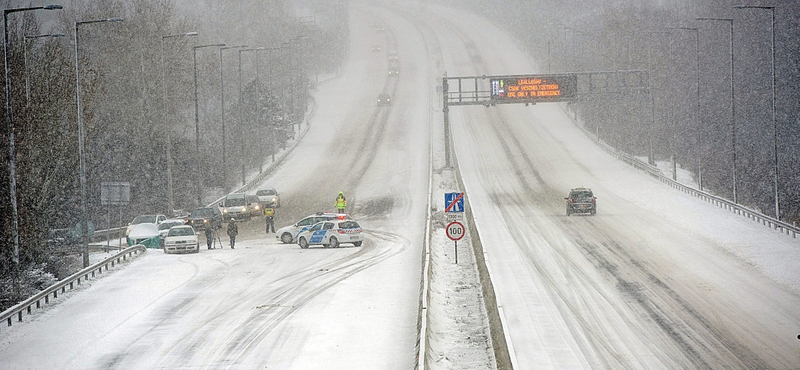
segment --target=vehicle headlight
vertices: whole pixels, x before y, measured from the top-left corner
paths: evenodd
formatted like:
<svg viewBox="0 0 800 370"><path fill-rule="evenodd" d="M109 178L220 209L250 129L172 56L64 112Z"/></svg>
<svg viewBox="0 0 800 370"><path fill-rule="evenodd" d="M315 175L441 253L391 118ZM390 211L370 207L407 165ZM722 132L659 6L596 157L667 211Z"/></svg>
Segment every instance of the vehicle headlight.
<svg viewBox="0 0 800 370"><path fill-rule="evenodd" d="M227 209L223 209L223 213L228 213L228 210Z"/></svg>

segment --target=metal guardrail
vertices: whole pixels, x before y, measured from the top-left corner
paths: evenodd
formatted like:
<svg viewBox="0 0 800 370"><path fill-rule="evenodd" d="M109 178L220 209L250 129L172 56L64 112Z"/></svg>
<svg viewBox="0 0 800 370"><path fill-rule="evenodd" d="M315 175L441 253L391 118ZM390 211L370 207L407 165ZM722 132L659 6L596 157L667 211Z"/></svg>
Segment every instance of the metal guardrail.
<svg viewBox="0 0 800 370"><path fill-rule="evenodd" d="M784 234L797 238L798 233L800 233L800 227L789 224L738 204L718 196L713 195L704 191L687 186L665 176L658 168L628 154L620 151L606 143L598 140L594 134L588 131L581 125L576 122L572 115L567 114L579 128L585 132L589 137L593 137L603 150L620 160L630 165L647 173L662 182L676 189L706 201L717 206L746 217L754 221L779 231ZM562 109L566 110L562 105Z"/></svg>
<svg viewBox="0 0 800 370"><path fill-rule="evenodd" d="M54 299L58 298L59 292L65 293L68 285L70 290L74 290L76 285L81 286L81 280L85 281L103 272L103 267L107 271L116 264L126 260L130 256L146 252L146 248L141 245L135 245L115 254L115 255L88 267L60 281L39 293L16 305L1 313L0 314L0 322L6 321L8 327L12 326L13 319L16 315L18 322L23 322L23 312L26 310L28 315L32 314L34 304L37 309L41 307L42 299L46 305L50 303L50 296Z"/></svg>

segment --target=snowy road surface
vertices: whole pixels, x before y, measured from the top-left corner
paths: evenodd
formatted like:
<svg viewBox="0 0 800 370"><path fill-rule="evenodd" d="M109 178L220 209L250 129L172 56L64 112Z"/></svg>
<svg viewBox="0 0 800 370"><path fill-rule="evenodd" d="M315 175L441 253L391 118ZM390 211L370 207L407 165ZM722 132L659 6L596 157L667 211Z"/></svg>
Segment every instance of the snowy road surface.
<svg viewBox="0 0 800 370"><path fill-rule="evenodd" d="M275 226L284 226L318 210L332 210L337 191L345 191L352 213L367 231L364 247L302 249L277 242L258 219L242 225L236 249L202 250L197 255L175 256L152 250L18 325L0 332L0 357L4 368L149 368L410 369L414 366L431 140L441 136L440 98L436 95L436 79L444 69L449 76L540 72L503 32L476 16L431 5L378 8L352 3L350 61L340 77L320 85L316 94L317 105L308 134L263 186L277 188L283 197ZM451 109L454 147L503 311L514 356L520 369L767 368L800 368L796 335L800 332L799 272L800 242L667 187L604 154L556 104ZM598 199L598 215L566 217L563 196L577 186L591 187ZM386 54L369 51L375 43L398 51L401 75L388 78ZM392 106L377 108L375 99L384 90L392 95ZM390 32L375 33L371 24L384 21ZM470 53L482 55L478 64ZM477 51L466 50L471 40Z"/></svg>

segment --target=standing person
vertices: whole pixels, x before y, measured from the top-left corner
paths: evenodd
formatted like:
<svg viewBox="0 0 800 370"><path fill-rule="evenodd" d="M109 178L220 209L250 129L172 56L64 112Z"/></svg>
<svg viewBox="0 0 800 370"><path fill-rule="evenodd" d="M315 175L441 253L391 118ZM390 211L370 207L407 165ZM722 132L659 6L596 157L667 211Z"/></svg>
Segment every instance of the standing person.
<svg viewBox="0 0 800 370"><path fill-rule="evenodd" d="M275 213L274 208L268 207L264 209L264 212L266 220L266 233L269 234L271 229L273 234L275 232L274 223L274 215Z"/></svg>
<svg viewBox="0 0 800 370"><path fill-rule="evenodd" d="M340 191L335 201L335 206L339 213L344 213L347 204L345 196L344 196L342 191Z"/></svg>
<svg viewBox="0 0 800 370"><path fill-rule="evenodd" d="M238 227L236 222L235 219L231 219L228 225L227 229L227 233L230 238L230 243L231 249L235 249L235 239L238 234Z"/></svg>
<svg viewBox="0 0 800 370"><path fill-rule="evenodd" d="M205 228L205 234L207 245L208 250L212 249L213 237L213 232L211 227L209 226Z"/></svg>

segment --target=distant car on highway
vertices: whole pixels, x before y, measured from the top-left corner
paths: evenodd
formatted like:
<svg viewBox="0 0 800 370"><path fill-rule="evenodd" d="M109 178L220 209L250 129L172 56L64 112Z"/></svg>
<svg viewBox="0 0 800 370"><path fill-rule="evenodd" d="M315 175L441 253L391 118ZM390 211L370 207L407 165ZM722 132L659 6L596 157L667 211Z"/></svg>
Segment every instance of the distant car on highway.
<svg viewBox="0 0 800 370"><path fill-rule="evenodd" d="M256 197L257 195L263 207L280 208L280 196L276 189L272 188L264 188L266 189L261 189L256 192Z"/></svg>
<svg viewBox="0 0 800 370"><path fill-rule="evenodd" d="M379 52L381 51L381 47L378 45L373 45L371 49L372 52Z"/></svg>
<svg viewBox="0 0 800 370"><path fill-rule="evenodd" d="M363 241L362 229L356 221L352 220L344 220L334 219L336 220L325 221L314 224L313 226L299 233L296 238L299 246L304 249L308 248L311 245L321 245L325 247L335 248L344 243L351 243L357 247L362 245Z"/></svg>
<svg viewBox="0 0 800 370"><path fill-rule="evenodd" d="M223 215L218 207L199 207L192 211L187 222L197 230L203 230L209 227L213 229L217 229L221 228L224 221Z"/></svg>
<svg viewBox="0 0 800 370"><path fill-rule="evenodd" d="M574 213L587 213L592 215L596 215L596 197L594 197L592 190L588 188L575 188L570 191L569 195L565 198L566 202L566 214L569 216Z"/></svg>
<svg viewBox="0 0 800 370"><path fill-rule="evenodd" d="M225 223L232 219L236 219L238 221L242 221L249 220L254 214L254 210L258 205L259 201L257 196L240 193L232 193L227 195L220 205Z"/></svg>
<svg viewBox="0 0 800 370"><path fill-rule="evenodd" d="M156 226L167 219L166 215L160 214L153 214L149 215L142 215L136 216L126 229L126 236L129 235L134 225L142 224L147 223L152 224Z"/></svg>
<svg viewBox="0 0 800 370"><path fill-rule="evenodd" d="M397 51L393 50L389 50L387 54L387 60L391 62L394 62L398 60L399 59Z"/></svg>
<svg viewBox="0 0 800 370"><path fill-rule="evenodd" d="M399 66L392 65L394 66L388 66L388 75L391 76L395 77L399 75Z"/></svg>
<svg viewBox="0 0 800 370"><path fill-rule="evenodd" d="M181 226L174 226L169 229L164 241L164 253L199 253L199 246L198 237L194 229L188 225L183 225Z"/></svg>
<svg viewBox="0 0 800 370"><path fill-rule="evenodd" d="M378 106L389 106L390 104L390 95L387 93L383 93L378 96L377 103Z"/></svg>
<svg viewBox="0 0 800 370"><path fill-rule="evenodd" d="M320 212L306 217L294 224L280 228L276 232L276 238L286 245L296 241L296 236L302 229L310 227L315 224L322 221L327 221L339 219L340 217L345 220L350 219L348 215L333 213Z"/></svg>

